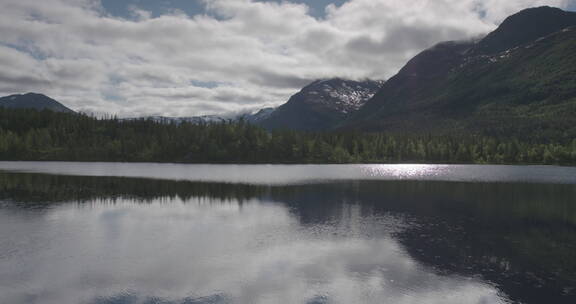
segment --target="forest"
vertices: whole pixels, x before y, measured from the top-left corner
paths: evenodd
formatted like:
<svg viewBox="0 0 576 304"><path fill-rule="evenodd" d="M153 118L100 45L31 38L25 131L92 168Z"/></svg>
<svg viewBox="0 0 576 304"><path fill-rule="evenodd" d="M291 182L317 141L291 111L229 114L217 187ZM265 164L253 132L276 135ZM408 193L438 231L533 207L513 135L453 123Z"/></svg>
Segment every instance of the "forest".
<svg viewBox="0 0 576 304"><path fill-rule="evenodd" d="M355 131L327 132L303 132L284 130L270 131L242 121L213 124L161 123L146 119L124 120L113 117L99 118L86 115L21 109L0 108L0 160L89 161L203 163L439 163L506 164L547 164L576 165L576 140L549 140L545 142L525 140L526 136L510 137L496 137L479 134L449 134L437 135L421 133L363 133Z"/></svg>

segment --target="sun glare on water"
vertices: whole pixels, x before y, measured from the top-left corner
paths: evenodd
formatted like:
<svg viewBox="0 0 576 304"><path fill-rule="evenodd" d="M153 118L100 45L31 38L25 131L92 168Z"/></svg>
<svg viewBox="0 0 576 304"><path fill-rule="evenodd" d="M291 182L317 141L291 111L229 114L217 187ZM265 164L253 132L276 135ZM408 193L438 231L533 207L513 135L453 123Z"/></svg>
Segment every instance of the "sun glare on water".
<svg viewBox="0 0 576 304"><path fill-rule="evenodd" d="M362 169L364 173L373 178L383 178L406 179L417 179L425 177L431 177L439 175L444 170L444 166L440 165L418 164L395 164L393 165L367 165Z"/></svg>

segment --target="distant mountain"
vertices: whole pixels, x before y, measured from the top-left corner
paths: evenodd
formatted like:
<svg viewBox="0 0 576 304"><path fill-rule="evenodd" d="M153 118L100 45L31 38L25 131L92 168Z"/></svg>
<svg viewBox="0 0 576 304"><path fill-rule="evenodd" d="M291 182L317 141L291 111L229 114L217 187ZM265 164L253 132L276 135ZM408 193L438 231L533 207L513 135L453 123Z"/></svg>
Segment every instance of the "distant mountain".
<svg viewBox="0 0 576 304"><path fill-rule="evenodd" d="M439 134L452 132L479 133L486 135L520 135L529 139L537 138L570 140L576 137L576 14L549 7L542 7L524 10L506 19L496 30L478 42L451 42L441 43L419 54L411 60L393 77L357 112L338 127L375 131L414 132Z"/></svg>
<svg viewBox="0 0 576 304"><path fill-rule="evenodd" d="M22 94L12 95L0 98L0 107L13 108L21 108L41 110L48 109L57 112L75 113L74 111L68 108L57 101L53 99L42 94L30 93Z"/></svg>
<svg viewBox="0 0 576 304"><path fill-rule="evenodd" d="M237 120L241 119L247 122L251 123L258 124L269 117L276 109L277 108L271 107L267 107L269 108L265 108L261 109L255 113L247 114L243 114L236 117Z"/></svg>
<svg viewBox="0 0 576 304"><path fill-rule="evenodd" d="M126 118L122 120L126 120L147 119L162 123L188 123L197 124L233 122L237 122L241 120L250 123L257 124L262 120L268 117L276 108L264 108L254 113L245 113L237 115L221 115L208 115L185 117L176 117L156 116L152 116L132 118Z"/></svg>
<svg viewBox="0 0 576 304"><path fill-rule="evenodd" d="M230 119L215 115L202 115L204 116L182 117L176 117L156 116L152 116L132 118L128 118L123 120L130 120L143 119L152 120L156 122L163 123L191 123L195 124L208 123L220 123L230 121Z"/></svg>
<svg viewBox="0 0 576 304"><path fill-rule="evenodd" d="M316 81L305 87L299 92L291 97L288 102L278 108L274 111L266 118L261 120L259 124L270 129L276 129L280 128L298 130L327 130L342 122L349 115L357 111L369 99L375 94L382 85L383 82L370 80L362 81L356 81L333 78L335 79L320 80Z"/></svg>

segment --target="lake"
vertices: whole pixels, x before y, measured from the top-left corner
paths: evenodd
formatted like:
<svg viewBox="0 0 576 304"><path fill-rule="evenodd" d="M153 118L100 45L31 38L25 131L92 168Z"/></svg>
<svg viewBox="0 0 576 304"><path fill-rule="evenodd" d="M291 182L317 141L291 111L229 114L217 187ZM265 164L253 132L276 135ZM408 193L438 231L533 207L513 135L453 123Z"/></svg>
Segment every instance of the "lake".
<svg viewBox="0 0 576 304"><path fill-rule="evenodd" d="M547 166L409 165L210 165L46 162L0 162L0 303L86 303L90 304L215 303L576 303L576 168Z"/></svg>

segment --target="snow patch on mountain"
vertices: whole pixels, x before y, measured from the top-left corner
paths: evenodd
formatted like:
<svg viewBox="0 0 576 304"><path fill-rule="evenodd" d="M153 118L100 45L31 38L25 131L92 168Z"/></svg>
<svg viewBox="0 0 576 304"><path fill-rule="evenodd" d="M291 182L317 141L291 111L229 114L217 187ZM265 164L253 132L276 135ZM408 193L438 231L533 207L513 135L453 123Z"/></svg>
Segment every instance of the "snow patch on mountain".
<svg viewBox="0 0 576 304"><path fill-rule="evenodd" d="M338 79L330 79L326 80L320 80L313 83L301 91L308 103L323 106L344 114L354 112L364 105L366 101L372 97L380 88L384 82L382 81L357 81Z"/></svg>
<svg viewBox="0 0 576 304"><path fill-rule="evenodd" d="M241 120L250 123L256 123L268 117L276 108L265 108L253 113L245 113L229 116L221 115L207 115L187 117L176 117L156 116L152 116L132 118L126 118L122 120L136 120L140 119L151 120L159 123L174 124L188 123L195 124L214 124L230 122L237 122Z"/></svg>

